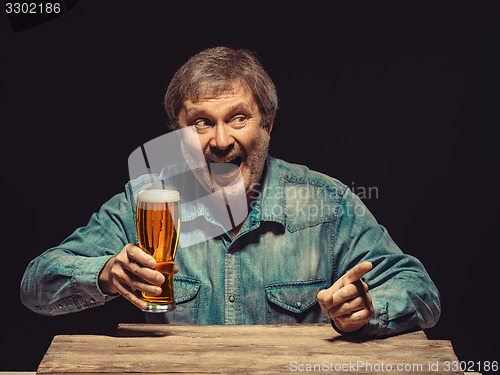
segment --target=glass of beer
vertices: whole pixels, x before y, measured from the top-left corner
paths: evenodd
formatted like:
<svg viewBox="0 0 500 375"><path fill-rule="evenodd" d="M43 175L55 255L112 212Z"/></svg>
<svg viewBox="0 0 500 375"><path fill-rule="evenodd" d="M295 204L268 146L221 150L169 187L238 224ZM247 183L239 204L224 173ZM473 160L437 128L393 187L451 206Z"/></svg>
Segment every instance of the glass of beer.
<svg viewBox="0 0 500 375"><path fill-rule="evenodd" d="M178 242L178 238L180 227L180 220L181 213L179 192L174 190L156 189L142 190L138 196L136 220L139 246L142 250L154 257L157 263L156 270L162 273L165 277L165 282L161 285L162 293L158 296L151 295L143 292L139 292L139 296L149 304L144 312L159 312L174 311L175 305L173 283L173 268Z"/></svg>

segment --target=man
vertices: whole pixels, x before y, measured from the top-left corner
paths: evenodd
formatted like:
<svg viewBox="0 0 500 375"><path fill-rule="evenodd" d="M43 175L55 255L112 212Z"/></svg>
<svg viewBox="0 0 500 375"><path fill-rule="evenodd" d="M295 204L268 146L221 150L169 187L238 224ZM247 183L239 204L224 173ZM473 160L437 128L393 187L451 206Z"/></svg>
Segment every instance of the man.
<svg viewBox="0 0 500 375"><path fill-rule="evenodd" d="M219 324L254 324L331 322L334 328L343 333L366 337L383 336L404 331L434 326L440 316L439 293L420 262L412 256L403 254L358 198L342 183L325 175L271 157L267 153L278 103L274 85L256 58L250 52L220 47L206 50L194 56L176 72L166 93L165 104L172 129L179 131L190 129L196 134L207 166L207 173L196 175L197 183L208 191L224 190L229 196L238 194L230 189L228 173L216 173L218 165L232 165L239 173L249 212L243 221L228 228L220 225L203 205L183 205L182 221L184 226L202 221L222 228L221 234L180 248L177 252L174 283L177 309L165 315L168 322L178 323ZM31 262L26 271L21 286L22 302L34 311L46 314L68 313L103 304L120 294L142 310L147 306L134 291L158 294L165 276L155 270L156 261L136 246L134 183L130 181L125 191L104 204L99 213L93 215L87 227L78 229L59 246L49 250Z"/></svg>

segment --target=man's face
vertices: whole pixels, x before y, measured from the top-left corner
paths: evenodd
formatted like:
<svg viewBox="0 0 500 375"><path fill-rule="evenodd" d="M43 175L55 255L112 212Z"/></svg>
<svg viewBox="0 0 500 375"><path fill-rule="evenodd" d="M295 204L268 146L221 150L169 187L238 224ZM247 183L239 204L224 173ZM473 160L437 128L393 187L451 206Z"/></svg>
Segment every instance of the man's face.
<svg viewBox="0 0 500 375"><path fill-rule="evenodd" d="M208 172L197 176L203 186L209 191L215 191L223 188L226 195L233 196L244 191L248 196L255 184L260 181L269 144L272 125L267 130L261 127L262 117L260 112L251 92L240 84L233 84L233 91L216 97L206 97L194 102L190 100L186 100L178 115L178 121L180 129L192 126L196 129L204 156L208 166Z"/></svg>

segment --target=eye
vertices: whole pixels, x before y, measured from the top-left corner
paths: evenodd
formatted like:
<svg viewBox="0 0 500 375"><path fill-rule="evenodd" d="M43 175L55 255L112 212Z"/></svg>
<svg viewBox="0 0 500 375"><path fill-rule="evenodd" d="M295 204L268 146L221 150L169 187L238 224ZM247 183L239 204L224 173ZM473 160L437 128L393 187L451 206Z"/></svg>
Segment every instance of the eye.
<svg viewBox="0 0 500 375"><path fill-rule="evenodd" d="M209 121L205 119L199 119L194 122L194 126L198 129L196 130L203 130L207 129L210 125Z"/></svg>
<svg viewBox="0 0 500 375"><path fill-rule="evenodd" d="M231 126L239 128L243 127L246 123L247 118L243 115L237 115L232 118L230 122Z"/></svg>

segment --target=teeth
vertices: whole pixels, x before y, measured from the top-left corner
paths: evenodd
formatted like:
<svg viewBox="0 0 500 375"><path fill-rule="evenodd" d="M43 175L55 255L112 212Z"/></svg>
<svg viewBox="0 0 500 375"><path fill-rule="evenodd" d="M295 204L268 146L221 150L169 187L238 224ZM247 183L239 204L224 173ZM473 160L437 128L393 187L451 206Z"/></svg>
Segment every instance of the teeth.
<svg viewBox="0 0 500 375"><path fill-rule="evenodd" d="M236 159L237 158L235 158L225 161L213 161L211 162L218 163L228 163Z"/></svg>

